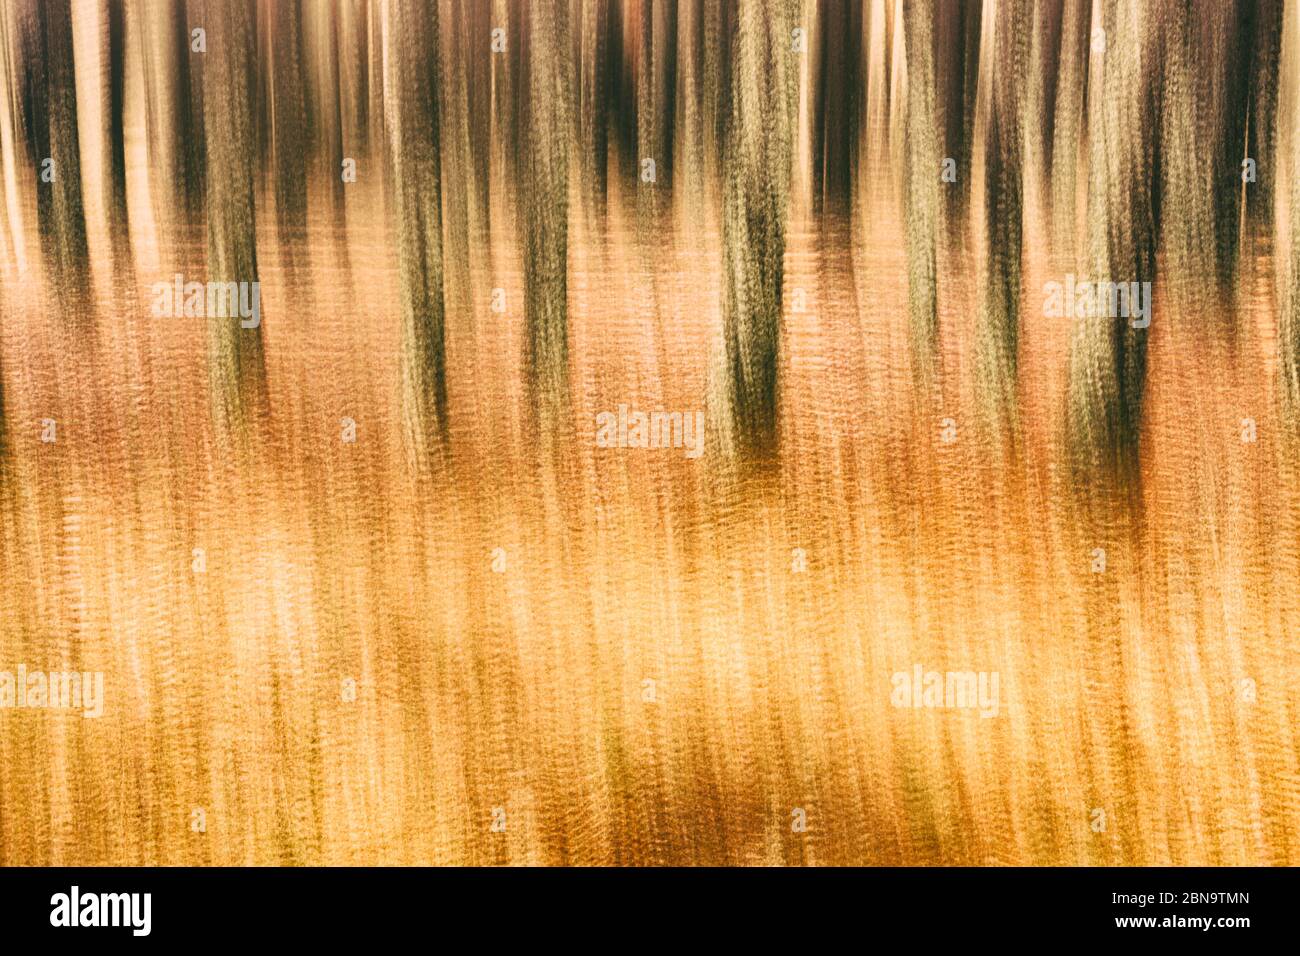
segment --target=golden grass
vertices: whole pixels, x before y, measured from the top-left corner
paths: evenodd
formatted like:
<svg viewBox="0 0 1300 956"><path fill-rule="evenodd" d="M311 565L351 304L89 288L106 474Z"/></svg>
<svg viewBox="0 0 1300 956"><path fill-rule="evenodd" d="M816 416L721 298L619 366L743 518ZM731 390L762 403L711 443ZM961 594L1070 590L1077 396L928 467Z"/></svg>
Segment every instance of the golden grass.
<svg viewBox="0 0 1300 956"><path fill-rule="evenodd" d="M128 61L125 136L132 270L113 259L105 214L89 199L90 313L70 323L42 256L32 178L9 173L0 266L0 364L6 449L0 480L0 666L105 672L105 716L0 708L0 864L1295 864L1299 861L1300 458L1279 415L1277 270L1269 243L1247 235L1228 303L1177 299L1158 269L1135 478L1080 474L1067 450L1071 322L1041 317L1041 288L1076 266L1049 238L1059 227L1026 198L1012 442L988 428L976 363L985 257L981 199L952 242L935 238L934 388L916 389L909 249L899 173L857 179L850 221L809 201L807 137L799 132L784 246L775 461L749 470L723 454L595 447L595 414L626 404L643 409L703 410L724 344L724 234L718 195L677 186L647 218L634 170L610 161L608 207L591 214L570 162L565 289L566 418L539 426L526 311L527 216L503 165L492 168L487 235L457 235L445 288L446 440L413 451L403 390L403 292L380 140L335 210L333 182L310 179L303 234L279 233L265 181L256 196L266 402L240 445L212 420L206 320L151 317L150 286L203 261L206 227L166 223L135 67ZM1000 674L1000 714L893 707L891 675L917 666ZM877 78L895 34L863 44ZM874 3L864 22L902 22ZM42 419L57 421L57 442L41 442ZM442 180L446 204L469 172ZM1027 172L1026 197L1053 196ZM356 443L341 441L343 418L356 422Z"/></svg>

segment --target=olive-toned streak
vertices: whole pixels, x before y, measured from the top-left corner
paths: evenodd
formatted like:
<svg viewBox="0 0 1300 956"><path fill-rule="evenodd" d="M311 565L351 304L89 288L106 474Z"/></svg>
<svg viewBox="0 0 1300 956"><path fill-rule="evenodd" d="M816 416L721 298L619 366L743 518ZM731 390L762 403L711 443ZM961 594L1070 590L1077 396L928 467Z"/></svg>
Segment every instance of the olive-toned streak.
<svg viewBox="0 0 1300 956"><path fill-rule="evenodd" d="M927 393L936 385L938 372L938 333L936 244L939 225L941 173L935 79L934 11L932 2L905 3L902 22L906 63L906 123L903 135L905 224L908 283L908 322L914 381L918 388Z"/></svg>
<svg viewBox="0 0 1300 956"><path fill-rule="evenodd" d="M741 2L735 23L731 51L731 109L726 136L728 160L723 173L723 337L720 408L713 418L722 426L724 449L741 465L773 460L777 451L782 289L793 135L798 93L791 41L795 4L778 0L771 3Z"/></svg>
<svg viewBox="0 0 1300 956"><path fill-rule="evenodd" d="M490 5L476 0L462 0L462 15L459 22L464 23L468 54L463 58L466 71L466 96L468 104L468 134L472 168L471 235L486 239L490 231L489 209L492 159L493 57L482 57L481 50L490 49L492 21Z"/></svg>
<svg viewBox="0 0 1300 956"><path fill-rule="evenodd" d="M592 213L604 215L607 198L611 76L610 71L610 40L609 36L610 0L585 0L581 6L581 19L575 30L578 40L577 60L576 121L579 146L579 171L584 207Z"/></svg>
<svg viewBox="0 0 1300 956"><path fill-rule="evenodd" d="M1087 247L1080 274L1094 281L1153 282L1155 278L1159 207L1159 159L1152 161L1159 114L1157 99L1161 69L1161 32L1152 7L1138 0L1105 0L1102 23L1092 25L1105 31L1104 52L1092 46L1088 101L1088 156ZM1073 318L1069 361L1067 427L1070 451L1083 487L1091 487L1091 477L1136 478L1142 398L1145 383L1148 328L1135 328L1131 320L1098 310L1092 315Z"/></svg>
<svg viewBox="0 0 1300 956"><path fill-rule="evenodd" d="M936 108L942 118L943 156L954 160L957 173L955 182L942 182L941 204L950 241L956 241L959 230L966 224L972 185L972 168L978 77L981 58L980 42L983 19L983 5L965 0L943 0L935 10L936 74Z"/></svg>
<svg viewBox="0 0 1300 956"><path fill-rule="evenodd" d="M5 181L0 207L0 250L15 263L25 263L22 242L22 227L16 201L16 172L14 167L17 162L15 141L17 137L16 116L20 107L15 95L14 52L11 42L13 27L10 10L0 7L0 82L4 83L0 95L0 161ZM5 400L4 377L0 374L0 486L5 486L8 466L8 430ZM8 303L0 299L0 303L7 308Z"/></svg>
<svg viewBox="0 0 1300 956"><path fill-rule="evenodd" d="M1251 228L1257 233L1267 234L1273 226L1275 184L1278 178L1273 159L1278 128L1281 121L1278 109L1280 91L1282 46L1285 6L1284 0L1262 0L1248 7L1248 20L1241 40L1252 52L1245 155L1242 160L1249 158L1255 162L1256 182L1246 188L1246 212Z"/></svg>
<svg viewBox="0 0 1300 956"><path fill-rule="evenodd" d="M490 59L490 31L481 27L487 22L469 1L455 0L444 9L447 15L441 29L442 85L439 93L440 169L444 190L444 288L446 307L450 314L472 315L476 298L470 272L471 262L477 251L476 237L486 236L488 225L488 190L491 159L486 140L488 114L490 107L488 73L481 72Z"/></svg>
<svg viewBox="0 0 1300 956"><path fill-rule="evenodd" d="M1279 307L1278 330L1278 360L1282 406L1293 432L1300 432L1300 4L1287 4L1283 28L1281 60L1279 70L1278 123L1273 161L1276 168L1276 223L1288 223L1285 233L1278 236L1279 259L1277 273Z"/></svg>
<svg viewBox="0 0 1300 956"><path fill-rule="evenodd" d="M995 20L991 98L984 141L984 221L985 251L976 346L976 383L984 413L999 429L1014 426L1016 415L1020 305L1023 188L1022 173L1022 94L1028 69L1030 6L1029 0L1009 0L998 7Z"/></svg>
<svg viewBox="0 0 1300 956"><path fill-rule="evenodd" d="M228 3L201 3L202 18L191 22L206 24L208 53L191 62L191 69L204 72L203 108L207 162L207 245L209 282L251 284L258 281L255 227L254 186L256 143L254 128L254 64L248 52L256 47L253 5L247 0L234 0ZM256 409L264 403L266 386L261 324L246 329L237 317L207 322L209 375L213 413L218 428L230 434L241 434Z"/></svg>
<svg viewBox="0 0 1300 956"><path fill-rule="evenodd" d="M527 338L526 366L535 409L546 420L554 420L568 401L567 268L568 256L568 157L572 102L571 45L567 27L567 3L562 0L547 0L529 5L522 27L526 34L525 76L520 101L520 181L524 243L523 271Z"/></svg>
<svg viewBox="0 0 1300 956"><path fill-rule="evenodd" d="M439 74L437 6L386 0L381 4L384 75L383 80L389 180L395 212L401 299L402 346L401 369L405 422L418 451L426 441L445 437L447 406L439 124L437 101Z"/></svg>
<svg viewBox="0 0 1300 956"><path fill-rule="evenodd" d="M1162 37L1164 47L1160 118L1160 243L1165 258L1173 320L1190 315L1199 327L1222 323L1226 309L1208 317L1198 307L1212 296L1221 303L1231 294L1240 226L1242 156L1244 151L1253 50L1246 2L1222 2L1194 11L1183 3L1167 3L1151 8L1159 14L1152 27Z"/></svg>

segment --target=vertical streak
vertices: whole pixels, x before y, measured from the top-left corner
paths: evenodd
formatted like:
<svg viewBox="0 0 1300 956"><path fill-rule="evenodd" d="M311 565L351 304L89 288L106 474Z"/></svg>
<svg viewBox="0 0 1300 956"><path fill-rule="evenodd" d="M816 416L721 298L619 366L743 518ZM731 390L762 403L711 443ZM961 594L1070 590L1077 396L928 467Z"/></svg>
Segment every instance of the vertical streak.
<svg viewBox="0 0 1300 956"><path fill-rule="evenodd" d="M288 247L289 239L305 231L307 206L307 162L305 149L307 137L307 116L302 71L301 0L286 0L271 5L263 27L269 36L265 54L267 128L262 131L267 140L275 201L277 226L282 242Z"/></svg>
<svg viewBox="0 0 1300 956"><path fill-rule="evenodd" d="M904 164L905 223L908 272L909 327L914 383L923 392L928 392L937 384L938 368L937 272L936 254L941 176L935 84L934 10L931 2L915 2L904 5L902 28L906 61L906 124L903 136L905 157Z"/></svg>
<svg viewBox="0 0 1300 956"><path fill-rule="evenodd" d="M200 214L204 187L203 167L204 143L201 100L196 95L201 88L200 73L190 69L191 58L201 55L191 53L185 0L145 0L132 6L133 22L138 22L142 51L147 137L151 168L150 173L161 185L153 191L154 217L159 222L171 227L192 221Z"/></svg>
<svg viewBox="0 0 1300 956"><path fill-rule="evenodd" d="M778 383L783 270L793 141L793 120L797 113L797 89L794 57L790 54L794 4L779 0L766 7L756 2L741 2L734 28L731 67L731 99L723 193L723 344L719 424L725 452L741 465L773 462L777 451Z"/></svg>
<svg viewBox="0 0 1300 956"><path fill-rule="evenodd" d="M567 4L562 0L548 0L530 5L524 27L527 46L524 62L525 85L521 93L521 185L525 243L524 258L525 308L527 328L527 366L531 391L538 401L535 406L545 424L555 423L568 402L567 267L568 255L568 153L571 101L570 44L567 28Z"/></svg>
<svg viewBox="0 0 1300 956"><path fill-rule="evenodd" d="M1097 92L1088 102L1088 188L1086 276L1096 281L1154 282L1159 211L1159 158L1152 162L1159 110L1156 97L1161 65L1161 33L1154 8L1134 0L1106 0L1100 25L1105 31L1105 49L1092 51L1090 88ZM1128 318L1111 316L1103 309L1074 320L1070 352L1067 429L1076 466L1084 476L1112 476L1122 480L1136 478L1141 407L1145 378L1148 329L1135 329Z"/></svg>
<svg viewBox="0 0 1300 956"><path fill-rule="evenodd" d="M955 238L958 226L964 222L969 205L972 178L970 174L974 137L978 80L981 57L980 43L984 5L966 0L945 0L936 11L936 107L942 118L942 157L954 159L958 174L955 182L944 182L942 187L944 215L950 236ZM1018 24L1017 29L1024 30L1025 24Z"/></svg>
<svg viewBox="0 0 1300 956"><path fill-rule="evenodd" d="M402 375L405 422L417 453L422 453L428 440L446 435L445 308L444 304L440 158L437 94L439 79L437 6L385 0L381 6L384 76L384 99L389 168L396 211L402 310Z"/></svg>
<svg viewBox="0 0 1300 956"><path fill-rule="evenodd" d="M1079 175L1079 167L1086 161L1082 153L1085 142L1088 90L1088 60L1091 0L1064 0L1052 136L1051 165L1051 230L1055 243L1063 249L1074 249L1076 239Z"/></svg>
<svg viewBox="0 0 1300 956"><path fill-rule="evenodd" d="M1019 344L1022 217L1022 90L1026 81L1029 47L1030 4L1025 0L1010 0L1001 4L996 12L994 65L984 158L984 234L987 241L976 349L976 378L985 411L999 427L1015 424Z"/></svg>
<svg viewBox="0 0 1300 956"><path fill-rule="evenodd" d="M37 219L47 266L53 277L53 287L65 312L80 316L88 291L88 249L84 213L77 118L74 63L70 0L33 1L16 4L21 48L19 59L21 98L26 107L24 117L33 169L39 184L37 192ZM51 159L53 182L45 182L41 175L46 161Z"/></svg>
<svg viewBox="0 0 1300 956"><path fill-rule="evenodd" d="M1275 220L1278 230L1278 287L1280 307L1278 321L1279 374L1282 404L1293 432L1300 433L1300 4L1291 3L1286 5L1283 27L1281 60L1279 70L1278 121L1274 159L1277 172L1275 204Z"/></svg>
<svg viewBox="0 0 1300 956"><path fill-rule="evenodd" d="M580 50L578 67L577 120L584 202L592 209L603 213L607 196L609 100L609 0L584 0L581 9L581 21L578 27Z"/></svg>
<svg viewBox="0 0 1300 956"><path fill-rule="evenodd" d="M252 4L244 0L227 3L205 3L203 8L208 47L201 66L205 76L204 117L207 162L208 274L209 282L251 284L258 281L253 190L256 151L253 126L254 72L247 52L255 47L255 33ZM210 384L214 418L220 429L229 434L241 434L255 408L265 401L265 375L261 325L244 329L238 316L212 319L207 322Z"/></svg>

